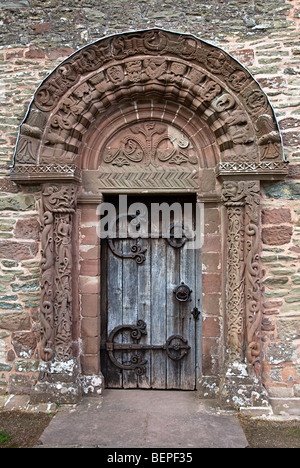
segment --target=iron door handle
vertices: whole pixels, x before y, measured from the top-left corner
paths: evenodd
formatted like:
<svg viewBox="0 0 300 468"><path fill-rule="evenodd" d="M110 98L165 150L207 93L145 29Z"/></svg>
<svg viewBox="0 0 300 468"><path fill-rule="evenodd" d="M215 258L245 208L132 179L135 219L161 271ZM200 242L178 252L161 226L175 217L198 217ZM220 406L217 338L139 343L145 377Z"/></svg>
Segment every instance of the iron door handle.
<svg viewBox="0 0 300 468"><path fill-rule="evenodd" d="M181 284L177 286L176 287L173 292L174 292L176 299L180 302L186 302L189 298L189 297L192 292L192 290L183 282L181 282Z"/></svg>

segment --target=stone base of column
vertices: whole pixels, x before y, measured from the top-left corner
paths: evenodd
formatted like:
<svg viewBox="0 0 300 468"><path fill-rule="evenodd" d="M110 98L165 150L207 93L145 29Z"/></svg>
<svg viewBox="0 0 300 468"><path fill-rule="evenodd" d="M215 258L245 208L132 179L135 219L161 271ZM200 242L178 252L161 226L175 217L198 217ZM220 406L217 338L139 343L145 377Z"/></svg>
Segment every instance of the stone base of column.
<svg viewBox="0 0 300 468"><path fill-rule="evenodd" d="M248 407L269 407L270 404L267 392L260 380L255 377L249 376L246 364L240 363L233 363L228 369L221 381L219 398L220 404L223 409L237 409Z"/></svg>
<svg viewBox="0 0 300 468"><path fill-rule="evenodd" d="M98 396L102 394L103 393L104 385L104 378L102 374L100 373L101 374L93 375L82 375L80 378L82 387L83 395L86 396Z"/></svg>
<svg viewBox="0 0 300 468"><path fill-rule="evenodd" d="M198 381L197 387L197 391L199 398L208 399L218 399L220 391L220 384L221 380L219 376L201 376Z"/></svg>
<svg viewBox="0 0 300 468"><path fill-rule="evenodd" d="M38 381L33 390L30 396L31 403L36 403L47 402L63 404L75 404L79 402L83 395L82 383L80 379L79 368L77 361L72 359L65 362L56 361L46 362L41 362L39 366L39 376Z"/></svg>
<svg viewBox="0 0 300 468"><path fill-rule="evenodd" d="M249 376L246 365L242 363L233 363L227 370L226 374L223 376L203 376L199 379L197 389L199 398L211 399L215 399L222 409L235 410L239 410L242 408L270 408L269 398L265 388L257 378Z"/></svg>

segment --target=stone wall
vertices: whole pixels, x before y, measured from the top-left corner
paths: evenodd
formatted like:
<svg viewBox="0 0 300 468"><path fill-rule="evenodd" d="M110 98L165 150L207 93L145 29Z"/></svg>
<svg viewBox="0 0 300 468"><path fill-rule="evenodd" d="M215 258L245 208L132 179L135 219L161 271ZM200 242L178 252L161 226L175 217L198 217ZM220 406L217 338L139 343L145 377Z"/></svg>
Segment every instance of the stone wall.
<svg viewBox="0 0 300 468"><path fill-rule="evenodd" d="M199 1L159 0L136 1L77 0L60 2L56 0L7 0L0 3L0 189L0 393L29 393L37 378L37 355L36 348L39 336L39 225L38 208L40 193L38 188L22 189L9 180L9 171L20 124L35 90L42 80L66 57L79 48L105 35L123 31L155 27L194 34L225 49L251 71L269 97L277 116L282 133L286 156L290 162L288 176L284 182L265 184L262 190L262 235L263 243L262 260L264 271L264 314L263 323L264 345L264 382L274 403L281 410L280 404L300 397L300 154L300 41L299 37L300 13L300 1L214 0Z"/></svg>

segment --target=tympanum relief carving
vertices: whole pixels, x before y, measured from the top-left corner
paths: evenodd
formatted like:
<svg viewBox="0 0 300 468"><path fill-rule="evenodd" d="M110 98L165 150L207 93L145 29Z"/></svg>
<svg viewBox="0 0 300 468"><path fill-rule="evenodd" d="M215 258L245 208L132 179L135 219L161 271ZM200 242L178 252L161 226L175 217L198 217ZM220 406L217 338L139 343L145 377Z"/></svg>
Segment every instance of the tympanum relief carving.
<svg viewBox="0 0 300 468"><path fill-rule="evenodd" d="M96 187L100 190L107 190L119 188L137 189L135 188L151 189L155 188L173 189L186 187L194 190L198 188L198 159L196 149L190 139L181 131L170 125L150 120L124 128L110 139L105 146L100 156L100 166L96 174L97 178Z"/></svg>
<svg viewBox="0 0 300 468"><path fill-rule="evenodd" d="M151 121L133 125L127 129L121 130L117 136L107 143L102 155L102 162L105 164L111 164L121 167L125 165L131 165L136 163L140 163L147 166L152 165L155 167L162 163L166 163L170 165L180 165L185 163L194 164L198 163L196 152L187 136L182 132L171 126Z"/></svg>

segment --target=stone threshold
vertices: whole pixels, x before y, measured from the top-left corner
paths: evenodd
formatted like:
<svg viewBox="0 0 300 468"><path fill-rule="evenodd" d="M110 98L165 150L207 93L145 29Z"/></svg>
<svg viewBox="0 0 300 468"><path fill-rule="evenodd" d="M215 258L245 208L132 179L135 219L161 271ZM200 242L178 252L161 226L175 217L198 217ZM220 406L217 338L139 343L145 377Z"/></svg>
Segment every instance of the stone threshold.
<svg viewBox="0 0 300 468"><path fill-rule="evenodd" d="M40 403L34 404L30 403L30 395L10 395L0 395L0 411L21 411L31 413L55 413L59 407L54 403Z"/></svg>
<svg viewBox="0 0 300 468"><path fill-rule="evenodd" d="M34 404L30 403L30 397L27 395L0 395L0 411L21 411L29 413L45 413L49 414L58 412L59 407L54 403L40 403ZM239 411L241 415L251 417L255 419L262 419L283 421L290 420L300 420L300 414L296 411L287 411L287 399L280 399L285 401L284 411L281 406L281 411L277 412L279 408L273 407L274 403L266 407L241 407ZM76 405L62 405L63 407L67 406L76 408ZM297 399L297 403L299 403L299 399Z"/></svg>
<svg viewBox="0 0 300 468"><path fill-rule="evenodd" d="M283 398L275 397L277 398L270 397L270 403L272 407L274 414L279 416L280 414L280 417L286 416L291 417L294 419L300 419L300 398L295 398L291 397L287 398Z"/></svg>

